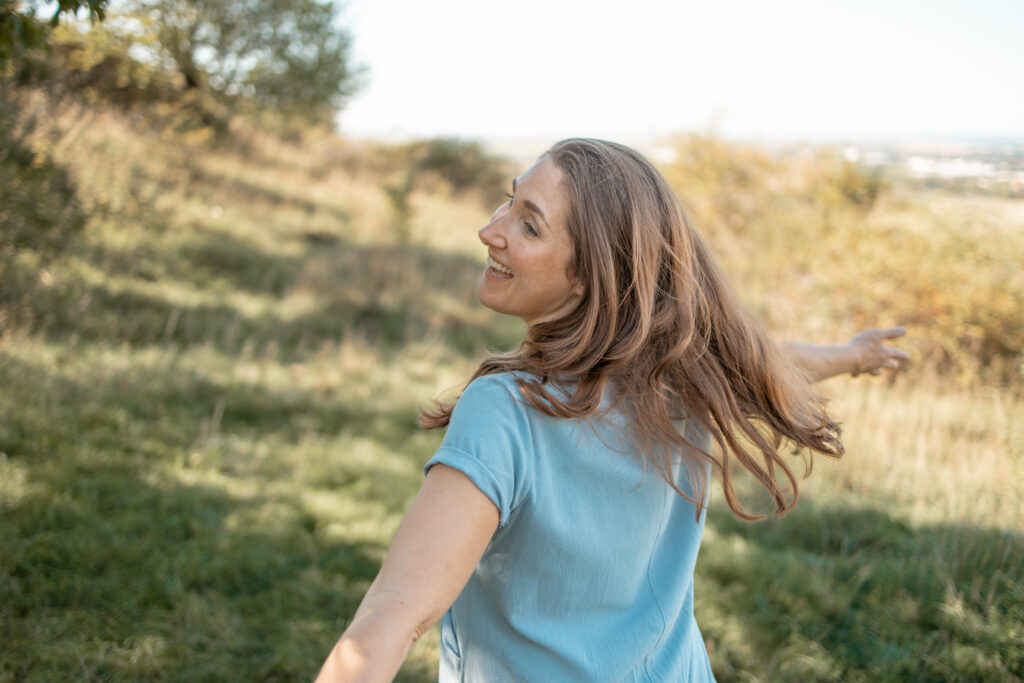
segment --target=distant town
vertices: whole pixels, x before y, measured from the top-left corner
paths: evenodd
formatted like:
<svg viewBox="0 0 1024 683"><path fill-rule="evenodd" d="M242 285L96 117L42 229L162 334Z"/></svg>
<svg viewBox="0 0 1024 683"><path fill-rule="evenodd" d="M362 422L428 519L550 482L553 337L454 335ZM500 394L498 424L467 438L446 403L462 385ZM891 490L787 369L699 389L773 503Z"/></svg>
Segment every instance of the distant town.
<svg viewBox="0 0 1024 683"><path fill-rule="evenodd" d="M1018 197L1024 197L1024 141L999 141L995 142L909 142L878 144L848 145L842 149L843 157L849 161L882 169L895 179L909 180L929 186Z"/></svg>
<svg viewBox="0 0 1024 683"><path fill-rule="evenodd" d="M843 143L832 142L808 143L777 142L761 143L768 149L785 154L808 145L834 148L846 160L874 170L892 181L965 192L1024 198L1024 139L986 141L982 140L953 141L947 140L896 141ZM511 139L486 140L487 149L525 167L546 150L551 139ZM657 163L668 164L676 159L676 150L672 136L652 140L648 139L625 140Z"/></svg>

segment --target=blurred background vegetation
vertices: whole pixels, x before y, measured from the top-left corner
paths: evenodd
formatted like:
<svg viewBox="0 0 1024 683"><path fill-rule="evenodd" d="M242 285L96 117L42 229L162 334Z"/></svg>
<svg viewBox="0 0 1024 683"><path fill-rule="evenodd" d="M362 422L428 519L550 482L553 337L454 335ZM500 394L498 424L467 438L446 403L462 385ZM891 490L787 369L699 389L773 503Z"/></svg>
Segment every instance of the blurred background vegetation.
<svg viewBox="0 0 1024 683"><path fill-rule="evenodd" d="M485 257L474 235L520 167L465 139L431 139L391 145L347 140L332 131L333 114L358 90L363 71L350 60L336 5L312 0L175 1L63 4L59 27L6 0L0 8L0 527L0 680L309 680L354 611L441 435L415 427L417 407L460 386L489 348L511 347L524 329L478 306L473 290ZM778 337L831 343L870 325L908 324L913 367L887 379L836 379L825 386L846 429L847 457L817 466L796 510L784 519L744 525L713 503L698 573L697 611L719 680L1009 680L1024 676L1024 204L1019 196L927 185L882 166L867 167L828 147L759 148L700 134L668 140L663 170L752 308ZM435 679L437 632L417 644L400 680ZM67 20L79 7L104 23Z"/></svg>

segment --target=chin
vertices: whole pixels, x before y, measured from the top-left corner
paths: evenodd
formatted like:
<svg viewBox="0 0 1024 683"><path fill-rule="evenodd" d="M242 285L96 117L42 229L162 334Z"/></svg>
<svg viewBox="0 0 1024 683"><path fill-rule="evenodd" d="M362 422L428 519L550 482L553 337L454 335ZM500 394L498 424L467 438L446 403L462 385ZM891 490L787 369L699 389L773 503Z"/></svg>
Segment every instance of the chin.
<svg viewBox="0 0 1024 683"><path fill-rule="evenodd" d="M494 302L489 295L486 289L486 282L482 282L478 285L477 292L477 299L482 305L494 311L501 313L503 312L500 308L496 307Z"/></svg>
<svg viewBox="0 0 1024 683"><path fill-rule="evenodd" d="M489 308L488 299L486 289L486 282L481 278L477 285L476 292L478 301L485 306Z"/></svg>

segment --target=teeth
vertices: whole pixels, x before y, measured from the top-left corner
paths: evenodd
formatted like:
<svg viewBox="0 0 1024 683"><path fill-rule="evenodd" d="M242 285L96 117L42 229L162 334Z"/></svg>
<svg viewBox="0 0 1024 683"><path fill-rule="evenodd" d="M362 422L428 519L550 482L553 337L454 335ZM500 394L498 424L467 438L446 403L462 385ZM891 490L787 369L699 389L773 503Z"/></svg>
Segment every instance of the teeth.
<svg viewBox="0 0 1024 683"><path fill-rule="evenodd" d="M511 276L513 275L512 271L492 258L488 256L487 262L489 266L500 273Z"/></svg>

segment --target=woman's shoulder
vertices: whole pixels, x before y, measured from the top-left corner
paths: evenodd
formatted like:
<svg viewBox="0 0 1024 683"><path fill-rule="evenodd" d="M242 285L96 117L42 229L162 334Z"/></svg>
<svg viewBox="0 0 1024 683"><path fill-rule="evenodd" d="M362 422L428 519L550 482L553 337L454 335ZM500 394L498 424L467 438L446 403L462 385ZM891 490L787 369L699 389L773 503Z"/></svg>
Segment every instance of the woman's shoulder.
<svg viewBox="0 0 1024 683"><path fill-rule="evenodd" d="M479 395L500 396L506 394L516 396L520 395L518 374L511 372L499 372L479 376L471 380L462 393L459 400Z"/></svg>
<svg viewBox="0 0 1024 683"><path fill-rule="evenodd" d="M517 410L525 404L520 385L520 374L511 372L500 372L480 376L472 379L462 392L455 406L456 411L465 410L471 406L484 407L489 411L504 410Z"/></svg>
<svg viewBox="0 0 1024 683"><path fill-rule="evenodd" d="M465 389L468 390L472 387L482 388L485 387L494 387L517 388L521 378L524 377L523 373L508 371L502 371L481 375L471 380Z"/></svg>
<svg viewBox="0 0 1024 683"><path fill-rule="evenodd" d="M466 386L458 402L485 399L493 401L506 400L524 409L535 409L534 396L529 396L531 387L543 387L538 400L543 400L545 391L562 400L567 399L571 392L571 383L549 378L545 380L531 373L523 371L502 371L476 377Z"/></svg>

